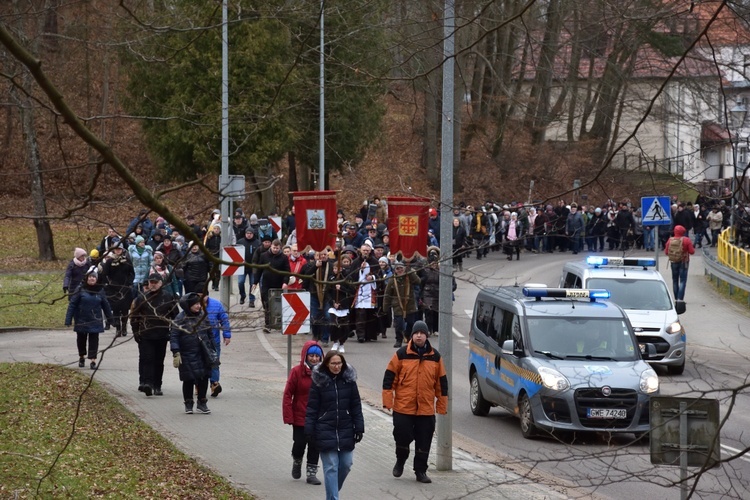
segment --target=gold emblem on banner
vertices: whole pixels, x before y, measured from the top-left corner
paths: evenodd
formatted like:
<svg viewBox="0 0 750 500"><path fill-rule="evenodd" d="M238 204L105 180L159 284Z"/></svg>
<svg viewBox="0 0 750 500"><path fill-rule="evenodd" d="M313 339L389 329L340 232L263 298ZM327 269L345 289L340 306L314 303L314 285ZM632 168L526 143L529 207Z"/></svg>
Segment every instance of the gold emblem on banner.
<svg viewBox="0 0 750 500"><path fill-rule="evenodd" d="M398 217L399 236L418 236L418 227L419 217L410 215L403 215Z"/></svg>

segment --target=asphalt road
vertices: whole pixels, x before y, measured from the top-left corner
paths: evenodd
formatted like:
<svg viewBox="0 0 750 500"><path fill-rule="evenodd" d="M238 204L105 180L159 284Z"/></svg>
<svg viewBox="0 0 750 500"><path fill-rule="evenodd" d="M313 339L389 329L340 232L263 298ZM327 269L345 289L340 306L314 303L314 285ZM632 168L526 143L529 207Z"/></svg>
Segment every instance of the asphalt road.
<svg viewBox="0 0 750 500"><path fill-rule="evenodd" d="M531 282L557 286L562 266L565 261L586 256L559 253L548 255L523 254L521 260L508 262L498 253L482 261L471 259L464 262L464 272L457 274L459 284L453 308L452 357L452 422L454 434L495 452L496 459L505 465L522 464L545 472L549 478L564 478L591 493L613 498L642 497L646 498L675 497L678 493L673 483L679 479L679 468L651 465L649 443L634 443L631 435L610 437L597 435L577 436L575 441L562 443L547 439L529 441L522 438L517 418L496 408L485 418L473 416L468 407L468 333L474 300L479 287L520 284ZM692 258L686 296L687 311L682 318L688 337L688 366L682 376L668 376L665 370L658 370L662 383L661 394L688 397L708 397L721 399L722 416L730 415L722 430L722 458L729 458L750 445L750 438L743 434L749 427L750 401L746 391L739 391L732 402L730 389L740 387L746 380L750 343L748 313L716 293L703 276L702 256ZM750 454L703 473L695 494L700 498L749 498ZM377 398L384 369L393 351L391 339L365 344L347 343L347 358L358 367L361 383ZM668 272L664 257L661 263L662 272ZM671 284L671 275L664 276Z"/></svg>

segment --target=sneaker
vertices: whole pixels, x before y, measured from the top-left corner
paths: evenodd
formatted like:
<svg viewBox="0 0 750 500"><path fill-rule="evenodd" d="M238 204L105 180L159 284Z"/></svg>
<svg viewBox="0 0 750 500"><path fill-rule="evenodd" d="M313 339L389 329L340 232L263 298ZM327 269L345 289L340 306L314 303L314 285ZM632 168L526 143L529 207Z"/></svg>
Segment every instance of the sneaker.
<svg viewBox="0 0 750 500"><path fill-rule="evenodd" d="M199 401L196 406L196 409L197 413L206 414L210 414L211 410L207 407L206 402L201 402Z"/></svg>
<svg viewBox="0 0 750 500"><path fill-rule="evenodd" d="M255 308L255 302L254 300L250 300L248 304L248 307L251 308Z"/></svg>
<svg viewBox="0 0 750 500"><path fill-rule="evenodd" d="M263 329L263 333L267 333L266 334L270 333L270 328L268 326L264 326Z"/></svg>
<svg viewBox="0 0 750 500"><path fill-rule="evenodd" d="M153 393L153 389L152 386L148 384L144 384L144 391L143 391L146 395L147 396L151 397Z"/></svg>
<svg viewBox="0 0 750 500"><path fill-rule="evenodd" d="M331 351L339 351L340 346L339 342L335 342L331 348Z"/></svg>
<svg viewBox="0 0 750 500"><path fill-rule="evenodd" d="M342 345L340 345L337 351L342 354L346 353L345 352L344 346Z"/></svg>
<svg viewBox="0 0 750 500"><path fill-rule="evenodd" d="M400 348L402 345L402 341L396 341L393 346L395 348Z"/></svg>
<svg viewBox="0 0 750 500"><path fill-rule="evenodd" d="M416 472L416 480L421 483L428 484L432 482L425 472Z"/></svg>
<svg viewBox="0 0 750 500"><path fill-rule="evenodd" d="M193 414L193 401L187 401L184 403L185 413L186 414Z"/></svg>
<svg viewBox="0 0 750 500"><path fill-rule="evenodd" d="M138 391L140 392L144 392L145 388L145 385L144 384L140 384L138 387Z"/></svg>
<svg viewBox="0 0 750 500"><path fill-rule="evenodd" d="M85 366L85 358L80 358L79 361L78 365L81 369L82 368Z"/></svg>
<svg viewBox="0 0 750 500"><path fill-rule="evenodd" d="M222 388L219 382L213 382L215 383L211 383L211 397L218 397L218 395L222 392Z"/></svg>
<svg viewBox="0 0 750 500"><path fill-rule="evenodd" d="M90 369L95 370L97 367L97 365L95 361L91 361L90 365Z"/></svg>
<svg viewBox="0 0 750 500"><path fill-rule="evenodd" d="M240 305L243 305L245 302L245 298L241 298L239 302Z"/></svg>
<svg viewBox="0 0 750 500"><path fill-rule="evenodd" d="M153 393L154 396L163 396L163 392L162 392L161 388L154 388Z"/></svg>

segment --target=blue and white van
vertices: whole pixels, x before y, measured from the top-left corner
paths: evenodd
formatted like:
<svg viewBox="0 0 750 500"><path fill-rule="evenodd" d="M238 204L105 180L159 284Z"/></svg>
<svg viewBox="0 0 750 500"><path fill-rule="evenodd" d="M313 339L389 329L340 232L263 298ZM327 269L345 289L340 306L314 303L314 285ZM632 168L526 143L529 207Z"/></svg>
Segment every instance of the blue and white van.
<svg viewBox="0 0 750 500"><path fill-rule="evenodd" d="M471 410L474 415L486 416L492 407L500 407L520 417L522 435L527 438L556 431L597 431L633 433L640 437L649 432L649 398L659 393L659 380L656 373L642 358L655 354L654 345L646 344L643 356L626 314L614 303L603 299L610 295L606 290L571 290L536 287L496 287L481 290L476 299L470 333L469 369Z"/></svg>

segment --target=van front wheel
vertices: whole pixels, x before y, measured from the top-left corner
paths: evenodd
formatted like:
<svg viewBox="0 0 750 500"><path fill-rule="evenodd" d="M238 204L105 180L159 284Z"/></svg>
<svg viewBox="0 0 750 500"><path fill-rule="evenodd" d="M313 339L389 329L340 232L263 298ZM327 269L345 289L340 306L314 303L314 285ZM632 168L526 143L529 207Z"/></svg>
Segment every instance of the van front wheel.
<svg viewBox="0 0 750 500"><path fill-rule="evenodd" d="M535 424L532 410L532 406L527 394L524 393L521 398L519 405L520 419L522 434L524 438L531 439L537 436L538 430Z"/></svg>
<svg viewBox="0 0 750 500"><path fill-rule="evenodd" d="M473 373L471 377L470 392L470 405L472 413L477 416L487 416L490 410L491 404L483 398L483 397L479 383L477 374Z"/></svg>

